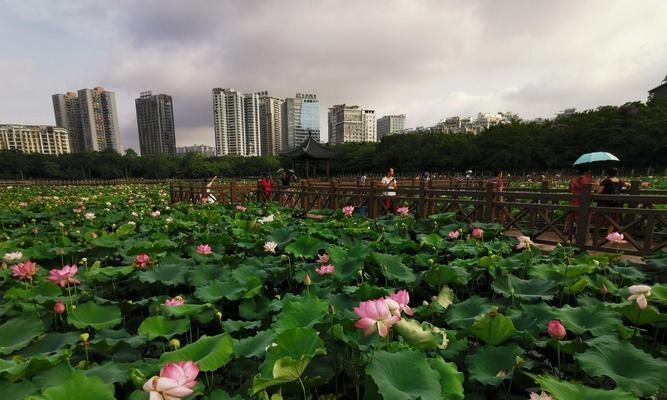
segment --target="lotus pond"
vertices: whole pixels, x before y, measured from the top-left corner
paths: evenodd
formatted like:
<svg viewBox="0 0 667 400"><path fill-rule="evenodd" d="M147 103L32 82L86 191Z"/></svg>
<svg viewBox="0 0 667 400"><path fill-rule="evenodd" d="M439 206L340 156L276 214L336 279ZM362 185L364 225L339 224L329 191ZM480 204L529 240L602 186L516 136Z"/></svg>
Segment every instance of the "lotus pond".
<svg viewBox="0 0 667 400"><path fill-rule="evenodd" d="M667 257L659 254L640 266L621 263L613 256L591 256L563 246L545 256L528 241L502 237L498 225L456 223L448 213L417 221L410 213L371 220L341 212L322 212L322 220L270 205L240 204L235 206L170 204L164 186L150 186L1 188L0 195L0 295L0 398L64 400L91 399L375 399L610 399L663 398L667 392L666 324L667 286L662 284Z"/></svg>

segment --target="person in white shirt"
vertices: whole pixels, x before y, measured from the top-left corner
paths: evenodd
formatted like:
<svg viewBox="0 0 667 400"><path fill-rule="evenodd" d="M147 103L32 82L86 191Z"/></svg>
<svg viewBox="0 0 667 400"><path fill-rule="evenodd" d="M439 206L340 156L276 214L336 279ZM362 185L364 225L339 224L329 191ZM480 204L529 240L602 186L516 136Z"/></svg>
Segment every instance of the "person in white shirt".
<svg viewBox="0 0 667 400"><path fill-rule="evenodd" d="M383 177L381 181L382 187L386 190L382 194L388 198L384 199L386 209L390 212L394 212L395 206L393 197L397 196L396 195L397 183L394 174L394 168L389 168L385 177Z"/></svg>
<svg viewBox="0 0 667 400"><path fill-rule="evenodd" d="M210 203L216 203L217 199L215 195L211 193L211 188L213 184L218 177L214 176L212 180L208 183L206 185L206 194L207 196L204 201Z"/></svg>

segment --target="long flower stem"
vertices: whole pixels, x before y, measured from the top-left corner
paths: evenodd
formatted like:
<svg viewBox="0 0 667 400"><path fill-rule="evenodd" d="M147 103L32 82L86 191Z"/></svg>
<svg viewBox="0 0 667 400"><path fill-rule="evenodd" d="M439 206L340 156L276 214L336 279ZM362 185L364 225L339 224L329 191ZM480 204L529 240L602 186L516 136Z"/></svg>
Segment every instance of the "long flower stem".
<svg viewBox="0 0 667 400"><path fill-rule="evenodd" d="M303 382L300 376L299 378L299 382L301 386L304 400L308 399L307 398L305 387Z"/></svg>
<svg viewBox="0 0 667 400"><path fill-rule="evenodd" d="M640 318L640 317L642 310L640 307L639 310L635 323L635 326L633 331L632 338L634 338L635 337L638 330L638 326Z"/></svg>

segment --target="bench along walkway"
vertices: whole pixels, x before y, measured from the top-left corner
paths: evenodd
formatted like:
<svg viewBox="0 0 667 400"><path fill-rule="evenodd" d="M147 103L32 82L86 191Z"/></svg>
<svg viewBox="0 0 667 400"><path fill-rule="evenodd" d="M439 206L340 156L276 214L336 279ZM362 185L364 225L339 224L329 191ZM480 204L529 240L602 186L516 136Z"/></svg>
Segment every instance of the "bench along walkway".
<svg viewBox="0 0 667 400"><path fill-rule="evenodd" d="M437 213L452 213L457 221L469 223L475 222L498 223L504 226L506 232L521 232L532 237L536 243L551 245L568 242L582 249L594 251L617 252L633 255L650 255L667 248L667 191L641 190L639 181L633 181L628 194L616 195L593 194L590 184L577 196L579 205L570 205L575 196L562 189L551 189L546 181L538 189L508 189L502 193L493 191L493 185L486 182L446 185L439 182L418 182L399 185L396 196L391 197L395 207L407 206L416 218L424 218ZM279 188L267 193L260 186L231 182L209 186L202 182L175 182L170 184L171 202L212 202L222 204L237 204L250 201L275 201L286 207L306 210L331 209L338 210L349 205L363 209L370 218L378 217L389 213L383 189L374 183L363 186L346 182L332 181L328 182L304 180L286 189ZM609 243L606 239L608 225L623 235L627 243L623 245ZM576 221L577 229L566 233L565 226L568 213ZM623 207L602 207L599 202L617 201Z"/></svg>

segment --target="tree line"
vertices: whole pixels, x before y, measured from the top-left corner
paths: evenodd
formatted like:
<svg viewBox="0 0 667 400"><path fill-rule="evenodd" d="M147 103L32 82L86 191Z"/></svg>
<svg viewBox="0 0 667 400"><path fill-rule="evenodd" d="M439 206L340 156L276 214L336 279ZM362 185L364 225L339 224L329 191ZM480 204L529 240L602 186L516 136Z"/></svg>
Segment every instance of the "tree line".
<svg viewBox="0 0 667 400"><path fill-rule="evenodd" d="M520 122L491 127L478 135L436 133L427 131L387 136L377 143L347 143L333 147L337 157L331 162L331 171L336 174L353 174L385 171L389 166L401 171L461 171L469 169L489 171L495 169L539 171L549 169L570 168L574 160L583 153L595 151L608 151L619 157L623 167L667 167L667 103L654 101L647 104L634 102L619 106L605 106L561 117L540 123ZM214 175L232 177L252 177L292 165L290 160L275 156L253 157L216 157L206 158L196 154L189 154L184 157L171 157L163 155L140 157L131 149L122 154L110 150L99 152L87 152L56 156L5 151L0 154L0 179L106 179L129 178L204 178ZM302 165L298 163L297 174L303 175Z"/></svg>

